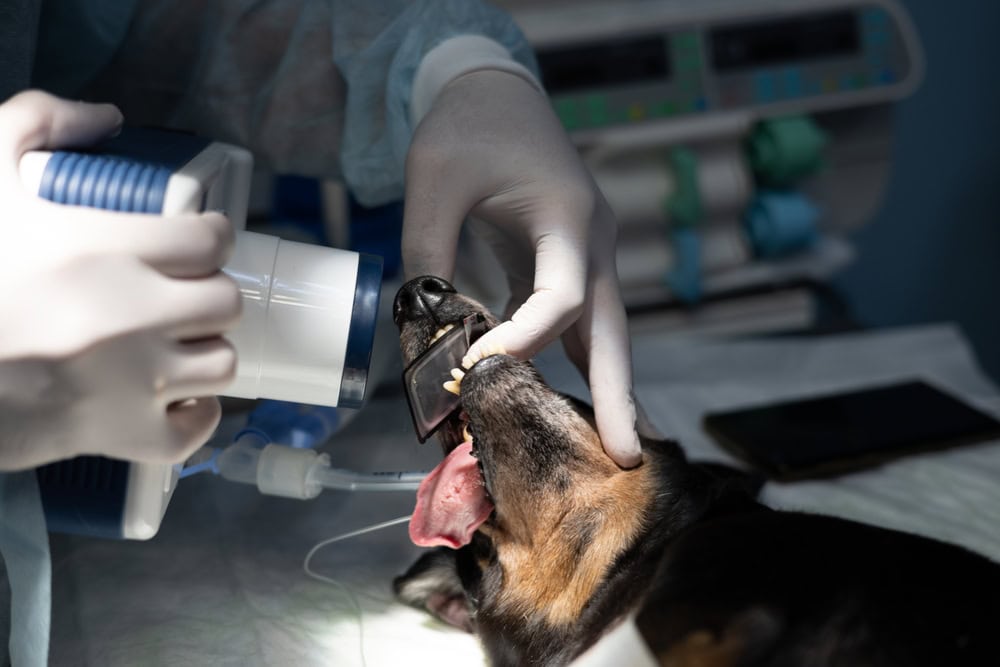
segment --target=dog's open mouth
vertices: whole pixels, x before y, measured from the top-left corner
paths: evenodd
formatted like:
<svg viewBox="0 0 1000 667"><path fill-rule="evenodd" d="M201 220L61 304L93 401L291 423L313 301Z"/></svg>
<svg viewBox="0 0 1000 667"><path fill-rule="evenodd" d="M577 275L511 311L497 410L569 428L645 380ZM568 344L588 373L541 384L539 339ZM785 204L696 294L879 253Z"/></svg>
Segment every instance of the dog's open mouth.
<svg viewBox="0 0 1000 667"><path fill-rule="evenodd" d="M444 546L458 548L470 542L474 533L493 513L494 507L485 483L482 466L475 453L473 437L469 428L469 415L463 408L452 420L458 422L450 427L462 433L462 442L448 453L444 460L425 478L418 491L416 505L410 524L410 538L418 546ZM479 359L466 357L462 368L453 368L450 373L452 378L444 383L443 389L461 398L461 386L466 374ZM449 323L435 332L431 340L432 344L448 333L456 325ZM486 357L502 353L502 349L490 350Z"/></svg>
<svg viewBox="0 0 1000 667"><path fill-rule="evenodd" d="M530 362L517 360L500 349L490 349L480 358L463 358L453 369L439 369L439 383L422 383L427 391L458 394L461 407L450 412L436 432L446 457L427 477L418 492L417 503L410 525L410 536L417 545L459 547L469 543L474 533L485 523L493 536L502 534L512 539L532 539L531 533L537 525L538 499L553 493L562 494L571 489L573 474L614 465L605 457L589 411L549 387ZM488 330L500 322L479 303L457 293L449 283L435 277L423 277L404 284L394 302L394 318L399 328L404 364L412 364L428 351L439 337L448 335L448 325L460 328L469 316L482 316Z"/></svg>
<svg viewBox="0 0 1000 667"><path fill-rule="evenodd" d="M411 540L418 545L459 547L469 542L475 532L493 513L494 506L486 485L481 461L477 459L470 424L470 417L461 402L463 380L478 360L467 357L467 347L459 347L461 341L471 344L487 330L499 322L479 304L458 294L451 285L441 279L426 276L411 281L402 287L394 301L394 320L399 327L402 352L408 367L404 377L418 435L422 441L435 431L446 453L444 460L429 474L420 487L410 529ZM469 323L474 318L478 325L470 328Z"/></svg>

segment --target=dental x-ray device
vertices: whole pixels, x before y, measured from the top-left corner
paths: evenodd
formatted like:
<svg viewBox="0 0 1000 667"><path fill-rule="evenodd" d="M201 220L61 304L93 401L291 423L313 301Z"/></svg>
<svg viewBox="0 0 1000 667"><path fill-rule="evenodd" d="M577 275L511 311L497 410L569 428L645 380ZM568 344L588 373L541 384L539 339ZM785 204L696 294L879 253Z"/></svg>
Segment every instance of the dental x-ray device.
<svg viewBox="0 0 1000 667"><path fill-rule="evenodd" d="M228 336L239 354L236 378L225 394L232 397L273 399L319 406L360 407L364 397L375 330L382 274L381 257L285 240L244 230L253 157L243 149L175 132L127 128L121 135L89 151L30 152L20 162L22 180L28 190L56 203L162 215L209 210L223 210L237 230L235 250L224 271L240 285L244 311L239 325ZM179 466L133 463L96 456L85 456L40 467L37 475L49 530L136 539L151 538L157 531L180 474ZM328 461L315 451L269 446L261 429L255 428L225 460L231 478L242 481L259 470L264 476L261 491L306 497L324 485L351 489L358 481L328 468Z"/></svg>

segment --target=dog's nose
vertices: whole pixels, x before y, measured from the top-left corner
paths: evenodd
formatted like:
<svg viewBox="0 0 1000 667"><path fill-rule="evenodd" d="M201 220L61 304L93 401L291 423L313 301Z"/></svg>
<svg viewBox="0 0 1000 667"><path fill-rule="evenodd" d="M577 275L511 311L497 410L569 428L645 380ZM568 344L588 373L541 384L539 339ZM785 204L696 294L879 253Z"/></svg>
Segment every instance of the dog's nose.
<svg viewBox="0 0 1000 667"><path fill-rule="evenodd" d="M434 311L446 294L455 293L455 288L445 280L434 276L422 276L409 281L401 287L395 298L393 306L393 319L397 326L401 326L403 322L417 319L421 317L432 316Z"/></svg>

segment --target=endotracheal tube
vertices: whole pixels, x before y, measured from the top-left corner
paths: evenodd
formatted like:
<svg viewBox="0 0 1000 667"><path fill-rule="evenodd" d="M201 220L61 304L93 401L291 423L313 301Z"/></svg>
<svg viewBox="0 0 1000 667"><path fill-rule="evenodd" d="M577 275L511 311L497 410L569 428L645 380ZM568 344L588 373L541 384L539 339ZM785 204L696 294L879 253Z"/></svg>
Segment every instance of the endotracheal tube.
<svg viewBox="0 0 1000 667"><path fill-rule="evenodd" d="M316 413L333 409L268 402L251 415L246 428L238 432L229 446L204 452L200 463L186 467L181 477L209 470L228 480L255 485L262 494L302 499L314 498L324 489L352 491L416 491L426 472L360 472L330 467L330 457L311 448L326 441L339 427L338 420ZM287 419L275 418L275 414L286 415ZM278 438L292 445L277 444ZM262 413L267 415L267 419L258 418Z"/></svg>

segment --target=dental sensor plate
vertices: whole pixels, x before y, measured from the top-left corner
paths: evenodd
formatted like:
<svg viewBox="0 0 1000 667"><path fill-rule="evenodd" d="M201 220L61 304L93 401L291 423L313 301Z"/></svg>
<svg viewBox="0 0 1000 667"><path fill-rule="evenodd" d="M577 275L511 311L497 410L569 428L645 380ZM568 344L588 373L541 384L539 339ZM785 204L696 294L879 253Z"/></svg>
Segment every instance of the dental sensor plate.
<svg viewBox="0 0 1000 667"><path fill-rule="evenodd" d="M445 419L460 407L460 397L444 389L444 383L452 379L451 370L459 367L473 340L486 331L485 319L480 315L471 315L464 320L462 327L453 327L407 367L403 374L403 381L415 430L421 443L425 442L437 429Z"/></svg>

